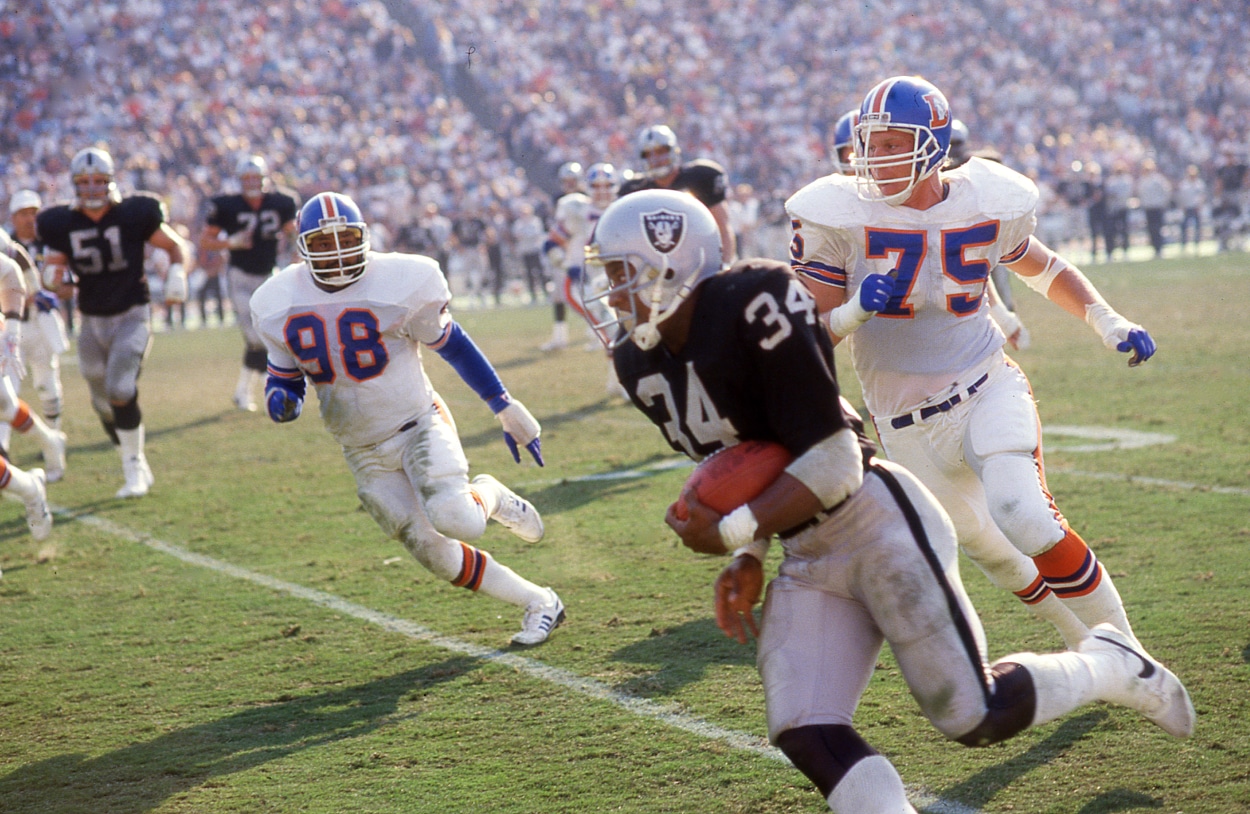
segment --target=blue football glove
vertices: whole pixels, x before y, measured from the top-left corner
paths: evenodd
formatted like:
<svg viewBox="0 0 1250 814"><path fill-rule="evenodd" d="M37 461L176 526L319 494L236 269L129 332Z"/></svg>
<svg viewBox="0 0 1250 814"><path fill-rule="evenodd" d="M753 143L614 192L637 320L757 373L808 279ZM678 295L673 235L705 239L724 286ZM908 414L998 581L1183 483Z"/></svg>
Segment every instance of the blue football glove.
<svg viewBox="0 0 1250 814"><path fill-rule="evenodd" d="M37 310L42 313L47 313L57 311L60 305L59 299L52 291L41 290L33 296L34 304Z"/></svg>
<svg viewBox="0 0 1250 814"><path fill-rule="evenodd" d="M1127 365L1133 367L1138 365L1152 357L1157 347L1155 342L1144 328L1134 328L1128 332L1126 340L1117 344L1116 349L1120 352L1132 352Z"/></svg>
<svg viewBox="0 0 1250 814"><path fill-rule="evenodd" d="M278 423L285 423L296 419L301 415L303 400L284 388L276 387L267 391L266 398L268 413L272 420Z"/></svg>
<svg viewBox="0 0 1250 814"><path fill-rule="evenodd" d="M858 294L860 307L866 312L879 312L886 307L893 292L896 280L888 275L878 274L870 274L861 283Z"/></svg>

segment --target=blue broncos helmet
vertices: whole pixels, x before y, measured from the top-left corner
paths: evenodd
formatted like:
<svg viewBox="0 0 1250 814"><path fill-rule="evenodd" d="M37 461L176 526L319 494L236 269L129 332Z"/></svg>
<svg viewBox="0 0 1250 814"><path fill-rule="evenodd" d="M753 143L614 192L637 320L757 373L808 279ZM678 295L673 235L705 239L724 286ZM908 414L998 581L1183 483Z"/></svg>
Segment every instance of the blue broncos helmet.
<svg viewBox="0 0 1250 814"><path fill-rule="evenodd" d="M855 128L855 149L851 161L856 171L861 196L870 200L883 200L891 204L900 204L908 198L917 184L940 169L949 151L953 120L947 99L934 85L918 77L896 76L881 82L868 93L859 109L860 119ZM870 134L885 130L904 130L913 133L915 143L911 152L896 155L873 157L868 155L867 146ZM885 195L876 184L876 174L880 169L909 165L912 170L910 181L902 191Z"/></svg>
<svg viewBox="0 0 1250 814"><path fill-rule="evenodd" d="M846 175L854 175L854 170L850 162L850 155L854 150L854 128L858 121L859 109L855 108L844 113L835 123L831 158L836 172ZM847 151L844 156L843 150Z"/></svg>
<svg viewBox="0 0 1250 814"><path fill-rule="evenodd" d="M297 219L299 232L296 243L298 253L307 263L313 277L322 285L334 288L344 287L360 279L364 273L370 246L369 229L358 206L352 199L342 193L324 192L314 196L301 209ZM333 236L333 244L319 244L316 250L310 248L309 242L321 236Z"/></svg>

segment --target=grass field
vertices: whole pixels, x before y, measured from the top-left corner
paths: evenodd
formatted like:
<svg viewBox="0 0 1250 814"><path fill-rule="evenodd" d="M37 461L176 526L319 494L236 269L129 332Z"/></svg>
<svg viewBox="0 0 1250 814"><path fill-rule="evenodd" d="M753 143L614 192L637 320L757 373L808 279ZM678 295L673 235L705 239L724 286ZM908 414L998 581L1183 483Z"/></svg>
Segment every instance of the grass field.
<svg viewBox="0 0 1250 814"><path fill-rule="evenodd" d="M547 539L528 545L493 526L481 545L526 576L557 588L568 607L568 622L540 649L507 650L521 614L433 579L360 511L344 461L313 410L283 427L229 405L242 343L234 329L158 335L140 384L156 488L143 501L115 502L120 462L90 412L76 367L66 369L69 472L50 492L59 512L52 539L32 543L17 504L4 503L0 522L0 812L24 813L250 812L820 812L828 809L801 775L767 748L754 649L725 640L710 618L710 585L724 562L685 551L663 524L663 512L688 473L632 407L603 399L604 359L577 349L546 357L535 350L549 332L549 308L459 313L512 390L543 421L547 468L512 463L489 412L432 353L427 365L455 413L474 472L490 471L529 497L546 516ZM896 763L918 806L932 812L1244 812L1250 807L1250 371L1246 358L1250 265L1245 254L1087 269L1113 305L1150 328L1161 348L1154 361L1131 371L1085 327L1023 288L1018 296L1035 345L1016 356L1032 379L1046 426L1156 433L1175 440L1141 447L1095 443L1069 432L1048 434L1048 477L1061 507L1113 573L1140 638L1187 682L1200 718L1193 739L1176 742L1131 712L1098 705L984 751L948 744L920 715L886 652L856 719L864 735ZM1056 649L1061 640L966 564L964 580L984 619L993 658L1024 649ZM15 459L34 466L35 444L19 437ZM855 378L843 367L843 386L857 402Z"/></svg>

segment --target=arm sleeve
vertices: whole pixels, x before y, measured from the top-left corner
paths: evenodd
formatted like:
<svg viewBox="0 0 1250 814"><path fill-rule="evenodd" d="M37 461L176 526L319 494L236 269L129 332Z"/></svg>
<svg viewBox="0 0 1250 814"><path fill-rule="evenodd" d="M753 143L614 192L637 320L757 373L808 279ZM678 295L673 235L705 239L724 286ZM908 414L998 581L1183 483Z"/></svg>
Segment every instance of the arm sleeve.
<svg viewBox="0 0 1250 814"><path fill-rule="evenodd" d="M472 390L489 405L493 412L497 413L508 405L508 393L493 367L478 347L453 319L448 324L443 337L428 346L436 352L450 365Z"/></svg>

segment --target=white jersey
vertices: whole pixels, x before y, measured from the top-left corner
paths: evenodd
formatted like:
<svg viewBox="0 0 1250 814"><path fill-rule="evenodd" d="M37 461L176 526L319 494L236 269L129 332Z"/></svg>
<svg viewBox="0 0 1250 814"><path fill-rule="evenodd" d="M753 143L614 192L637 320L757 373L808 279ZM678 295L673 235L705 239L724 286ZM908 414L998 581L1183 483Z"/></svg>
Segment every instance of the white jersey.
<svg viewBox="0 0 1250 814"><path fill-rule="evenodd" d="M290 265L264 283L251 298L252 317L266 347L270 366L280 371L300 370L316 389L322 418L330 434L345 448L374 445L396 434L403 426L432 409L436 395L423 369L419 344L436 345L446 337L452 321L447 307L452 296L437 262L421 255L369 253L367 270L358 281L342 289L326 291L316 286L305 262Z"/></svg>
<svg viewBox="0 0 1250 814"><path fill-rule="evenodd" d="M844 288L850 298L868 274L891 274L901 283L886 308L845 339L870 412L876 417L904 414L940 396L945 399L952 387L996 358L1006 338L991 319L985 292L990 272L999 263L1010 263L1023 256L1036 223L1037 187L1026 177L998 163L976 158L942 176L949 183L949 194L943 202L924 211L858 198L856 178L838 175L823 177L800 190L785 203L795 232L791 247L791 266L813 284Z"/></svg>
<svg viewBox="0 0 1250 814"><path fill-rule="evenodd" d="M582 267L584 260L584 251L599 217L601 212L585 193L576 192L564 195L557 201L554 219L560 235L566 239L564 250L566 267Z"/></svg>

